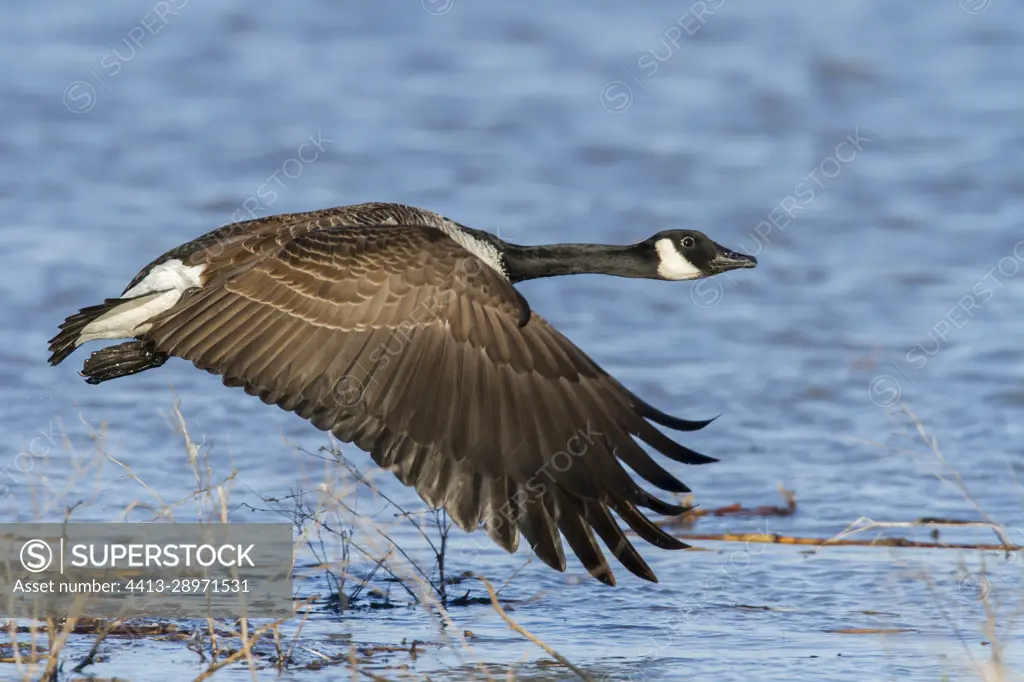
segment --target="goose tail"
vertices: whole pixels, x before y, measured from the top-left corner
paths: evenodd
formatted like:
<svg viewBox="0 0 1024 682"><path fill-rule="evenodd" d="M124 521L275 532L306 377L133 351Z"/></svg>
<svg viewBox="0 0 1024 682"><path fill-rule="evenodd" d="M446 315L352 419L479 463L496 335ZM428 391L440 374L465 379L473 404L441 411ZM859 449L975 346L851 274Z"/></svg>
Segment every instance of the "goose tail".
<svg viewBox="0 0 1024 682"><path fill-rule="evenodd" d="M114 298L105 300L102 304L87 307L70 316L59 326L60 332L49 341L49 350L51 354L48 362L52 365L58 365L70 355L84 341L82 337L86 327L91 323L125 303L129 299Z"/></svg>

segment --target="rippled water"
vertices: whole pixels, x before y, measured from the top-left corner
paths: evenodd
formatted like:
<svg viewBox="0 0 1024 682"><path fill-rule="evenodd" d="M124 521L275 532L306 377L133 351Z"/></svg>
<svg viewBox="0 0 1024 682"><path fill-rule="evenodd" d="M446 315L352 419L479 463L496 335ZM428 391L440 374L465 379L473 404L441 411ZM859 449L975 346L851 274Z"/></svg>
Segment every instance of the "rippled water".
<svg viewBox="0 0 1024 682"><path fill-rule="evenodd" d="M578 241L626 243L670 227L701 228L723 244L759 255L760 267L696 286L582 276L522 285L534 308L638 393L672 414L723 417L685 442L723 459L717 465L679 470L703 506L776 504L778 482L798 493L798 514L780 519L703 519L696 532L752 531L828 538L859 518L907 522L923 516L979 519L950 472L922 441L904 407L917 414L980 508L1023 540L1022 407L1024 124L1024 7L1004 0L921 3L780 1L485 3L439 0L398 4L131 2L61 2L0 8L0 53L8 67L0 80L0 254L3 324L0 341L5 519L61 518L64 505L81 500L76 520L113 520L133 501L155 502L116 464L75 469L94 452L87 427L106 426L105 449L170 502L196 487L169 414L177 397L193 435L210 443L211 466L223 476L236 467L232 520L262 518L239 504L313 484L325 477L323 462L297 451L326 445L324 434L178 361L130 379L92 388L76 377L80 356L54 370L45 364L47 340L65 314L114 294L152 257L219 224L244 217L374 200L418 204L517 242ZM597 679L977 679L998 640L1011 666L1022 666L1020 557L970 552L695 543L707 551L644 553L663 582L651 586L621 575L618 589L604 589L574 564L566 577L530 563L503 594L518 601L513 616ZM475 663L516 666L525 679L570 679L569 672L542 664L547 655L509 630L487 605L453 609L456 629L474 632L469 653L420 608L316 616L304 629L309 646L333 655L357 645L426 641L424 653L385 655L379 663L438 679L468 679ZM119 644L88 672L137 680L192 677L203 667L180 643ZM454 531L451 570L475 570L504 582L523 562ZM380 478L384 490L415 510L423 506L396 482ZM943 533L944 540L992 542L988 532ZM849 628L891 628L891 634L841 634ZM998 630L985 632L985 592ZM222 679L250 679L241 667L217 674ZM426 548L406 529L400 539L418 552Z"/></svg>

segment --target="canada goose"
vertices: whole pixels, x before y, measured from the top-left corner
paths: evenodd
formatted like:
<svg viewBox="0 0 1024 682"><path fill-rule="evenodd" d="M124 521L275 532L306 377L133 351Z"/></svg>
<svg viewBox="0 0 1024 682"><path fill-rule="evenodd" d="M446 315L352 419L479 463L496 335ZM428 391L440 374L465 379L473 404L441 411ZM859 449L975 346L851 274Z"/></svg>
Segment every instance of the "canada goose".
<svg viewBox="0 0 1024 682"><path fill-rule="evenodd" d="M659 500L636 484L622 464L663 491L686 492L690 490L641 449L634 437L679 463L698 464L716 461L670 440L650 422L681 431L694 431L711 423L671 417L638 398L529 308L513 283L548 276L588 273L667 280L691 280L756 265L756 258L730 251L694 230L667 230L630 246L583 244L518 246L422 209L397 204L370 203L305 213L278 215L224 226L162 255L139 272L120 296L67 317L50 344L50 364L57 365L84 342L100 339L136 339L93 352L81 374L93 384L163 365L169 356L181 357L270 404L289 410L365 450L434 508L442 508L468 533L483 524L496 545L516 552L521 531L539 558L559 572L566 568L559 530L589 573L609 586L616 582L593 532L630 572L652 582L658 579L613 519L611 509L642 539L668 550L688 547L651 522L637 507L668 515L681 515L687 508Z"/></svg>

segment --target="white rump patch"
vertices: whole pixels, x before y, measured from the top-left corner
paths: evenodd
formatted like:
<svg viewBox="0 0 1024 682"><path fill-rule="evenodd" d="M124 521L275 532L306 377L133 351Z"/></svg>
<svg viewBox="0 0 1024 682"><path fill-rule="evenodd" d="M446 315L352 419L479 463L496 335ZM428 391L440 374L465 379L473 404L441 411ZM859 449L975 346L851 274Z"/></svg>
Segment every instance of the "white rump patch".
<svg viewBox="0 0 1024 682"><path fill-rule="evenodd" d="M148 320L174 306L186 290L201 286L201 275L206 265L185 266L181 260L173 259L157 265L135 286L124 293L122 297L132 299L110 310L84 327L76 342L76 346L91 340L129 338L149 330Z"/></svg>
<svg viewBox="0 0 1024 682"><path fill-rule="evenodd" d="M706 275L702 272L680 253L674 243L669 238L661 238L655 244L659 260L658 273L664 279L677 281L701 278Z"/></svg>
<svg viewBox="0 0 1024 682"><path fill-rule="evenodd" d="M175 290L181 293L190 288L197 288L201 286L200 278L206 267L205 265L185 266L180 259L171 259L153 267L147 275L135 286L124 293L123 297L132 298L153 292Z"/></svg>
<svg viewBox="0 0 1024 682"><path fill-rule="evenodd" d="M173 306L180 297L181 293L173 290L141 296L116 307L85 326L76 342L76 346L95 339L109 339L128 338L146 330L139 328L149 319Z"/></svg>

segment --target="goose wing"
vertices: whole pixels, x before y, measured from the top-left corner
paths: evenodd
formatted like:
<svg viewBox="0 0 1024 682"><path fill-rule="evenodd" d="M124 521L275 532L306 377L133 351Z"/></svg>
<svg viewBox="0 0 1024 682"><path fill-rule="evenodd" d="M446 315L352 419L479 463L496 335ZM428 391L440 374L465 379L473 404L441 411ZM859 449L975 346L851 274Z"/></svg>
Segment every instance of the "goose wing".
<svg viewBox="0 0 1024 682"><path fill-rule="evenodd" d="M444 507L458 525L469 532L483 523L490 537L505 550L515 552L521 531L542 561L560 571L566 568L559 531L592 575L611 585L613 576L594 533L632 573L656 582L656 578L609 512L614 511L643 539L669 550L687 547L652 523L639 508L667 514L681 514L685 508L659 500L636 484L622 464L662 490L684 492L689 489L640 448L633 436L676 461L694 464L715 461L671 441L647 420L686 431L706 424L673 418L642 402L534 312L509 281L437 229L417 225L321 229L299 235L241 241L219 254L208 254L212 278L155 320L144 336L160 351L186 359L267 402L294 412L344 441L357 444L434 507Z"/></svg>

